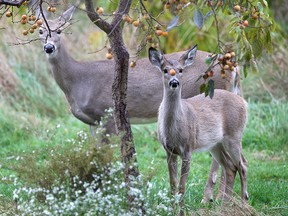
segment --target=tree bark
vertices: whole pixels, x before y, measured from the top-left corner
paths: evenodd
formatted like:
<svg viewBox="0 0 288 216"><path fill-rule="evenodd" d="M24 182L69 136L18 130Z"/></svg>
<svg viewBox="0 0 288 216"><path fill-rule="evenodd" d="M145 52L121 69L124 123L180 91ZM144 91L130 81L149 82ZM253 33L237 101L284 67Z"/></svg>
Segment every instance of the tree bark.
<svg viewBox="0 0 288 216"><path fill-rule="evenodd" d="M129 54L124 44L122 37L119 37L120 32L120 28L116 28L109 38L115 62L115 72L114 81L112 87L112 98L114 102L114 119L117 127L117 132L121 137L121 149L122 161L125 165L124 176L125 174L125 181L127 185L128 193L133 184L132 180L139 176L136 154L135 145L134 147L132 132L128 114L127 107L126 97L128 76L129 58ZM128 194L128 203L132 203L135 197Z"/></svg>

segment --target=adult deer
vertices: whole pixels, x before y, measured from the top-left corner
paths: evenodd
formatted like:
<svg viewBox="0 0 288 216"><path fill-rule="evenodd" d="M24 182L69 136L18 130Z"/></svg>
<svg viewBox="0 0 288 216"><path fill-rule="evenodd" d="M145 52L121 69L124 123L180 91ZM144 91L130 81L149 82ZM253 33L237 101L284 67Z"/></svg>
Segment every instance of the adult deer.
<svg viewBox="0 0 288 216"><path fill-rule="evenodd" d="M78 62L73 59L65 48L65 45L61 38L61 34L72 17L75 7L72 6L56 19L48 20L48 26L44 23L39 30L40 38L44 46L44 52L45 52L52 70L55 80L64 93L69 103L74 116L83 122L91 126L95 125L105 114L105 110L113 106L112 97L112 85L114 74L114 62L110 60L87 62ZM127 96L128 106L128 110L132 123L156 122L158 110L163 93L163 87L159 85L161 78L161 73L156 73L157 69L152 66L147 58L137 61L137 68L129 68L128 91ZM182 97L187 98L199 94L200 85L204 82L202 79L197 82L196 81L201 74L207 70L207 66L205 60L209 53L198 50L194 65L185 68L183 78ZM225 89L231 91L237 92L239 89L239 76L237 76L237 69L227 74L226 79L222 79L220 73L221 68L217 65L214 69L214 74L215 88ZM209 200L213 199L214 180L217 175L218 164L214 160L203 200ZM193 49L196 53L197 48L196 46L187 52L180 52L167 55L167 59L177 59L183 55L188 55ZM110 119L105 126L107 133L115 133L114 119Z"/></svg>
<svg viewBox="0 0 288 216"><path fill-rule="evenodd" d="M179 186L179 192L182 196L180 204L183 208L184 202L185 186L190 167L191 154L195 151L208 150L221 166L224 171L225 183L225 191L223 199L228 200L231 195L236 173L238 171L241 181L241 188L242 198L244 201L248 200L247 183L247 173L246 161L242 154L242 145L241 143L243 131L246 123L247 111L246 103L242 97L227 91L216 89L212 100L203 94L187 99L182 99L181 91L183 87L183 77L187 71L184 69L193 63L196 51L191 49L187 54L180 57L179 60L168 60L154 48L149 48L149 58L151 63L162 72L162 76L164 89L163 99L159 108L158 125L158 138L166 151L170 182L172 194L176 194L177 190L178 175L177 168L177 156L181 157L182 162ZM185 214L182 209L181 214Z"/></svg>

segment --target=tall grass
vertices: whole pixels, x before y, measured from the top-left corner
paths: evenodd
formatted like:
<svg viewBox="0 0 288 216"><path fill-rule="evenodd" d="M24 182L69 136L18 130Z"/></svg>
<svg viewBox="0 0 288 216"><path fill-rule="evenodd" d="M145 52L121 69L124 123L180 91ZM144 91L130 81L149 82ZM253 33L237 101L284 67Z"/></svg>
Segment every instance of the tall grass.
<svg viewBox="0 0 288 216"><path fill-rule="evenodd" d="M249 123L245 133L243 141L245 147L249 147L253 149L260 150L278 151L280 148L283 152L288 150L288 138L287 134L288 128L288 116L287 111L288 109L287 102L281 102L277 101L269 103L254 103L250 101Z"/></svg>
<svg viewBox="0 0 288 216"><path fill-rule="evenodd" d="M35 42L27 45L9 45L8 42L13 43L11 39L17 35L19 30L10 26L7 29L0 31L0 36L5 43L0 44L2 56L1 62L12 74L7 77L8 81L15 83L9 94L4 90L0 92L4 102L9 104L15 111L31 113L38 115L53 117L58 116L63 116L69 112L68 107L65 101L63 93L59 89L50 73L50 71L46 64L46 60L43 52L42 51L40 43ZM1 18L0 23L4 22ZM0 74L4 72L0 70Z"/></svg>

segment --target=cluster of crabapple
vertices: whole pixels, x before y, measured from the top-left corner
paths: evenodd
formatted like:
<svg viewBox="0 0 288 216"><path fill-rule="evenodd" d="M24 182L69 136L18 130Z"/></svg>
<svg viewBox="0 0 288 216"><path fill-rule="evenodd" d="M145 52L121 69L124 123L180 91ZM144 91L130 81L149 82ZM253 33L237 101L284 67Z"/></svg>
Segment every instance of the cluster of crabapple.
<svg viewBox="0 0 288 216"><path fill-rule="evenodd" d="M177 12L179 13L183 8L183 6L189 2L191 1L185 0L168 0L165 4L164 8L168 10L172 10L172 11L177 13Z"/></svg>
<svg viewBox="0 0 288 216"><path fill-rule="evenodd" d="M259 18L260 12L255 8L257 7L253 7L250 12L250 17L255 20L257 20ZM234 11L239 12L237 13L242 13L246 11L246 9L237 4L238 5L236 5L233 7Z"/></svg>
<svg viewBox="0 0 288 216"><path fill-rule="evenodd" d="M240 20L237 25L241 28L239 29L245 29L248 25L249 27L249 23L248 20ZM240 8L242 7L239 5L235 5L233 8L235 12L236 12L240 13L244 11L244 8Z"/></svg>
<svg viewBox="0 0 288 216"><path fill-rule="evenodd" d="M251 19L256 20L258 19L260 14L255 7L253 7L250 12L250 15ZM238 27L239 25L240 29L245 29L248 25L249 27L249 23L248 20L241 20L238 23ZM240 13L240 14L245 12L247 9L244 8L237 4L233 8L235 12Z"/></svg>
<svg viewBox="0 0 288 216"><path fill-rule="evenodd" d="M122 15L122 19L125 23L130 24L135 27L138 28L142 29L145 32L147 32L146 37L146 41L151 44L152 47L157 48L158 46L158 44L154 38L154 36L158 37L163 36L161 37L166 37L168 36L168 32L164 30L161 29L163 28L159 25L156 25L154 28L155 30L148 32L148 28L145 24L145 19L146 21L150 19L150 15L146 13L143 13L141 16L136 19L130 18L132 17L127 14ZM113 56L110 48L107 52L106 54L106 58L110 60L111 59L113 59ZM98 7L95 11L99 14L103 14L104 13L104 9L102 7ZM136 66L136 61L131 61L130 66L132 68ZM116 12L112 13L115 14L115 13Z"/></svg>
<svg viewBox="0 0 288 216"><path fill-rule="evenodd" d="M23 25L28 27L22 31L22 33L25 37L29 33L33 34L36 29L43 24L43 23L42 19L37 18L34 14L29 14L31 15L25 14L24 13L21 17L21 19L19 22ZM52 12L53 14L57 10L55 6L48 6L47 9L48 12ZM8 17L8 18L13 16L12 12L9 9L6 13L6 17Z"/></svg>
<svg viewBox="0 0 288 216"><path fill-rule="evenodd" d="M27 15L25 14L23 14L21 18L21 24L26 25L28 22L31 25L29 29L28 30L26 29L22 31L22 33L25 37L26 34L27 36L29 31L31 34L34 33L35 29L39 28L37 27L43 24L41 23L43 23L41 19L38 19L37 21L37 17L34 15L30 15L27 19Z"/></svg>
<svg viewBox="0 0 288 216"><path fill-rule="evenodd" d="M221 72L221 76L222 78L226 78L226 71L234 71L235 67L237 67L238 64L235 59L235 52L231 51L232 52L226 52L225 54L218 57L218 60L222 69Z"/></svg>
<svg viewBox="0 0 288 216"><path fill-rule="evenodd" d="M22 31L22 33L25 37L30 32L31 34L34 33L35 29L36 29L43 23L41 19L37 19L37 17L36 16L32 14L28 16L29 15L23 14L21 17L20 23L23 25L30 24L30 25L29 29L26 29ZM12 13L9 9L6 13L6 17L12 17L13 14Z"/></svg>

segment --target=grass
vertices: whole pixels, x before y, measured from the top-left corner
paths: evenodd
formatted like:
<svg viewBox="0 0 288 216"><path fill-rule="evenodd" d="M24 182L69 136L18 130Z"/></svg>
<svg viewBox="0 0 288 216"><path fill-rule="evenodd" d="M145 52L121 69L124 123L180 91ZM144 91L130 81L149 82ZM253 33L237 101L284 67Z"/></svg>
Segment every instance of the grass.
<svg viewBox="0 0 288 216"><path fill-rule="evenodd" d="M13 205L13 192L17 187L12 182L3 180L11 175L18 175L20 183L27 187L40 186L45 188L52 185L54 180L58 179L66 169L74 171L73 175L79 175L85 164L85 154L79 155L69 140L80 140L78 131L83 131L88 134L88 128L77 120L70 116L52 119L32 116L24 113L20 116L11 120L11 116L16 116L13 112L6 110L4 104L0 109L5 111L0 116L2 124L0 128L1 138L0 174L2 179L0 186L0 204L2 213L10 212ZM287 157L287 121L287 103L269 103L264 104L251 102L249 106L249 120L243 141L244 154L248 161L248 182L250 199L249 203L259 214L270 215L288 215L287 202L288 180ZM149 193L149 205L154 202L160 204L169 188L167 166L165 156L165 152L157 140L155 124L133 126L134 137L138 158L139 169L143 177L143 185L152 184ZM188 211L204 215L217 212L218 204L211 205L205 208L201 203L203 191L209 171L211 158L207 153L195 153L192 157L191 170L187 184L187 192L185 196L186 206ZM239 199L240 188L238 176L235 185L235 198ZM82 141L90 148L96 143L89 141ZM43 181L45 175L49 176L50 181ZM164 195L158 196L159 191L163 191ZM69 165L69 161L64 158L69 158L73 163ZM118 149L114 155L119 155ZM55 150L53 155L51 150Z"/></svg>
<svg viewBox="0 0 288 216"><path fill-rule="evenodd" d="M287 134L288 129L287 122L287 103L279 104L275 103L263 104L250 103L249 108L249 121L246 128L243 141L244 154L248 162L248 182L250 199L249 204L254 207L257 211L266 215L284 215L288 214L288 172L287 165L288 153L287 149L288 145ZM147 168L152 166L147 166L147 161L153 161L153 166L152 171L156 170L157 175L153 176L154 180L169 187L168 181L168 173L166 165L165 152L156 140L155 131L155 125L149 126L138 126L134 127L135 132L146 131L145 134L138 137L135 134L135 141L137 146L140 170L144 172L151 173ZM200 204L202 197L204 188L209 171L209 167L211 160L207 153L197 153L192 156L191 170L189 176L186 198L186 203L189 203L190 208L194 211L204 207ZM236 198L240 193L240 182L238 176L235 187ZM144 148L144 154L140 153Z"/></svg>

